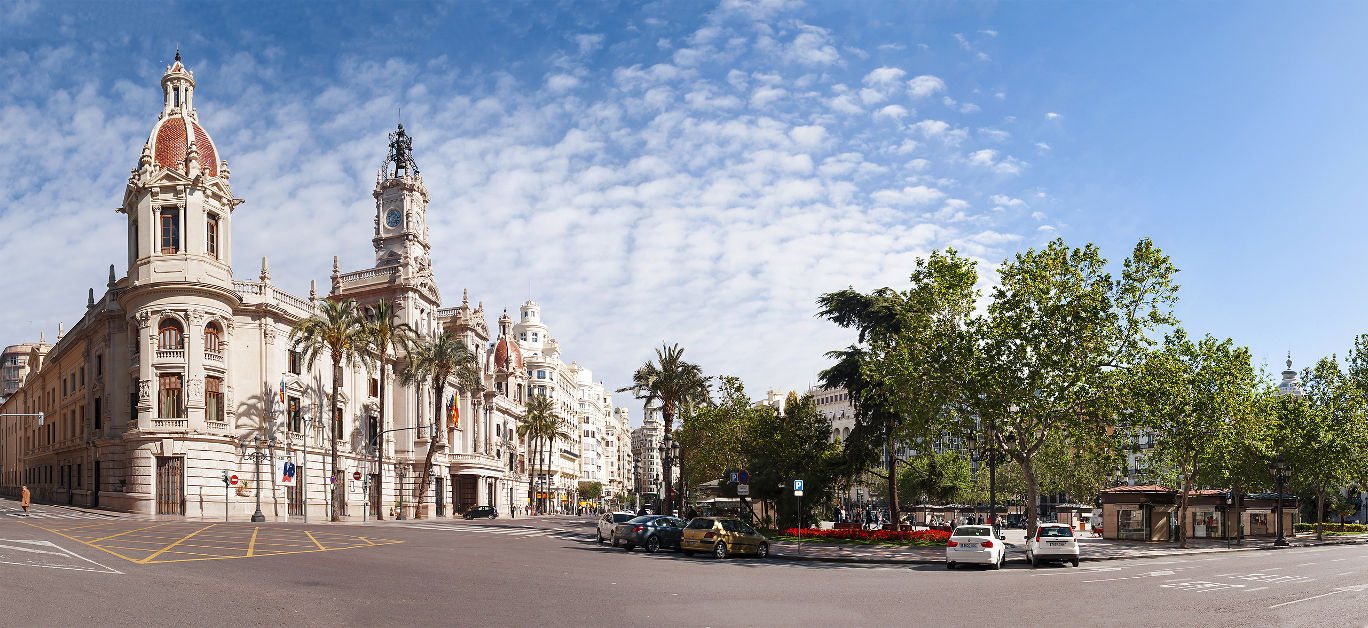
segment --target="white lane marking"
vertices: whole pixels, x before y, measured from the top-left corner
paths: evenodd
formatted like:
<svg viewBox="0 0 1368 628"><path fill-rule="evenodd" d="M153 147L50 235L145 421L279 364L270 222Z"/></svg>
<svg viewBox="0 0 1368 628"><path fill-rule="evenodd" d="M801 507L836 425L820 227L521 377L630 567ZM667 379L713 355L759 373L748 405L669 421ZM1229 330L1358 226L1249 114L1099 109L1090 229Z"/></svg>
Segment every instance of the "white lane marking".
<svg viewBox="0 0 1368 628"><path fill-rule="evenodd" d="M1340 562L1345 560L1349 560L1346 558L1341 558L1337 559L1333 559L1330 561L1328 562Z"/></svg>
<svg viewBox="0 0 1368 628"><path fill-rule="evenodd" d="M1337 590L1322 594L1297 600L1277 604L1267 607L1270 609L1274 609L1288 605L1321 598L1343 592L1342 590Z"/></svg>
<svg viewBox="0 0 1368 628"><path fill-rule="evenodd" d="M123 575L122 571L116 570L56 545L50 541L36 540L0 539L0 563L24 566L95 572ZM21 557L5 555L2 550L12 550L30 553L42 554L83 561L100 569L94 569L83 565L79 563L71 564L54 563L52 558L33 557L19 561ZM52 549L39 549L35 546Z"/></svg>
<svg viewBox="0 0 1368 628"><path fill-rule="evenodd" d="M1301 567L1314 565L1318 563L1315 562L1307 562L1309 563L1305 563L1296 565L1297 567Z"/></svg>
<svg viewBox="0 0 1368 628"><path fill-rule="evenodd" d="M1169 588L1191 592L1204 593L1229 589L1246 588L1246 585L1214 582L1197 580L1193 581L1174 580L1159 586L1163 588Z"/></svg>

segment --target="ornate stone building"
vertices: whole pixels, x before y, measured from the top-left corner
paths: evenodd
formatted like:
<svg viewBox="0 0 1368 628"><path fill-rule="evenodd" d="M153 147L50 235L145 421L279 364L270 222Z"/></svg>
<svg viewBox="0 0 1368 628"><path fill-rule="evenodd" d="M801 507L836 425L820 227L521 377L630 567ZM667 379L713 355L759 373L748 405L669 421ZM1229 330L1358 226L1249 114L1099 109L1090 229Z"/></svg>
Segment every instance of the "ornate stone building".
<svg viewBox="0 0 1368 628"><path fill-rule="evenodd" d="M127 221L128 256L122 277L112 265L104 293L89 292L86 313L52 345L40 343L28 348L24 380L0 408L0 412L44 415L0 418L0 489L11 493L25 482L39 501L92 505L133 512L213 516L251 514L259 490L266 516L326 516L329 498L328 443L338 438L346 512L355 518L366 508L378 515L452 515L455 506L492 505L504 511L527 504L529 461L515 431L533 376L522 357L531 348L537 361L560 360L555 342L520 343L505 312L492 343L482 304L443 308L432 265L427 216L429 197L402 124L390 137L389 152L374 183L374 267L343 273L335 257L328 295L295 296L274 285L265 258L255 281L235 278L232 263L232 216L244 200L233 195L228 164L198 120L194 99L195 79L178 56L162 77L163 107L127 183L119 210ZM382 298L394 305L398 318L423 334L456 333L477 355L484 382L478 390L461 390L448 381L444 400L435 399L431 385L403 385L397 375L406 363L402 355L390 355L381 369L344 365L335 406L330 408L331 376L326 356L312 365L291 349L290 332L296 322L319 311L319 299L354 299L367 317ZM428 447L438 447L430 487L416 504L413 489ZM271 470L288 459L302 470L293 487L284 485ZM568 371L536 386L574 391L576 382ZM245 454L258 449L269 457L259 480ZM460 413L457 423L433 414L453 396ZM578 477L581 469L570 463L556 468L562 478ZM224 474L243 480L236 488L225 487ZM382 421L379 400L382 388L387 398Z"/></svg>

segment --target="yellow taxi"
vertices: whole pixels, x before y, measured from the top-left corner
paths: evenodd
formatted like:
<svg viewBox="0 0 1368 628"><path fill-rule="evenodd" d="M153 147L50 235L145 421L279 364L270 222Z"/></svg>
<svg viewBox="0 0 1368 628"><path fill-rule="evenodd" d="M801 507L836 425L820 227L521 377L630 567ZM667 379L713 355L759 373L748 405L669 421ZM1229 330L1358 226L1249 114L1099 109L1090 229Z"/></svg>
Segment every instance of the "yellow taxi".
<svg viewBox="0 0 1368 628"><path fill-rule="evenodd" d="M708 552L720 559L732 554L752 554L761 558L767 557L769 553L768 539L753 528L750 524L738 519L726 517L700 517L690 520L682 531L681 550L685 555L690 555L694 552Z"/></svg>

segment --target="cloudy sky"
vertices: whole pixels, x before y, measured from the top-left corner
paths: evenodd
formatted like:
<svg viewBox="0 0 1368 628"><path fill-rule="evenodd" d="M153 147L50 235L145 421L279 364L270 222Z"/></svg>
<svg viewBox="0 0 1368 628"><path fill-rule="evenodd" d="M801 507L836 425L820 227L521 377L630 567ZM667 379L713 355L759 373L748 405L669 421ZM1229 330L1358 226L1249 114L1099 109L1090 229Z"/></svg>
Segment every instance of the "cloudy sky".
<svg viewBox="0 0 1368 628"><path fill-rule="evenodd" d="M313 278L325 284L335 254L346 271L370 266L374 175L401 111L432 198L429 211L436 272L449 305L466 289L493 314L534 298L565 352L615 389L663 342L678 343L710 374L739 374L752 392L806 388L849 335L813 317L818 294L845 287L903 286L916 256L951 245L993 266L1014 252L1059 236L1075 246L1094 241L1115 261L1140 237L1152 237L1182 269L1180 314L1191 331L1233 337L1278 371L1288 349L1300 367L1368 330L1363 311L1365 160L1368 39L1359 32L1368 5L1252 3L1143 4L1006 2L622 2L362 3L72 3L0 0L0 295L0 345L28 341L79 319L89 287L102 288L110 262L123 273L125 220L114 209L160 108L159 79L178 44L196 79L199 118L230 165L235 194L248 200L234 213L234 262L238 278L254 278L264 254L279 285L302 296Z"/></svg>

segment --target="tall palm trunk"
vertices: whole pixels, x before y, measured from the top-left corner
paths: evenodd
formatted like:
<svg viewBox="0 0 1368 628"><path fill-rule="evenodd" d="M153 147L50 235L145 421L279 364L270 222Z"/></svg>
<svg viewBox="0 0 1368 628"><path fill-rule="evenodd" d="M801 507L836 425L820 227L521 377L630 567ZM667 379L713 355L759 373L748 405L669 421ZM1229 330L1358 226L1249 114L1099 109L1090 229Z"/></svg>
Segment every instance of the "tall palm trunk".
<svg viewBox="0 0 1368 628"><path fill-rule="evenodd" d="M329 438L331 446L330 460L332 469L331 474L333 480L330 487L332 492L330 520L334 522L340 521L341 512L340 499L343 494L340 489L344 483L339 479L340 469L337 436L339 427L334 423L338 420L337 404L340 364L342 357L339 352L333 352L331 356L332 360L332 387L331 402L329 410L331 417Z"/></svg>
<svg viewBox="0 0 1368 628"><path fill-rule="evenodd" d="M431 478L431 471L436 450L442 443L441 435L442 405L444 394L445 383L440 379L434 382L435 404L433 419L430 429L428 447L423 466L422 475L414 489L415 519L422 519L422 499L425 494Z"/></svg>
<svg viewBox="0 0 1368 628"><path fill-rule="evenodd" d="M379 414L377 428L377 437L375 459L376 487L374 491L377 502L374 506L376 520L383 520L383 506L381 500L383 493L383 464L386 421L385 422L387 401L386 363L385 356L382 352L379 370Z"/></svg>

